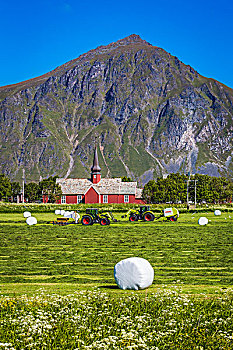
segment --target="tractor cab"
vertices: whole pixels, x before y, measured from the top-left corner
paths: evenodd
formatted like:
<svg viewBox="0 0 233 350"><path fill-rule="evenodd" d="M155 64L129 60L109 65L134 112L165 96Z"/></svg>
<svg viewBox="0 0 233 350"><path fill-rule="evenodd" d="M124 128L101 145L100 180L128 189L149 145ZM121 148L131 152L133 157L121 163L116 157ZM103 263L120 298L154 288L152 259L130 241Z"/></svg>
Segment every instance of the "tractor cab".
<svg viewBox="0 0 233 350"><path fill-rule="evenodd" d="M150 206L140 206L140 211L139 209L140 216L143 216L144 213L148 211L150 211Z"/></svg>
<svg viewBox="0 0 233 350"><path fill-rule="evenodd" d="M94 218L96 218L98 215L98 209L96 208L87 208L86 210L86 214L88 214L92 216Z"/></svg>

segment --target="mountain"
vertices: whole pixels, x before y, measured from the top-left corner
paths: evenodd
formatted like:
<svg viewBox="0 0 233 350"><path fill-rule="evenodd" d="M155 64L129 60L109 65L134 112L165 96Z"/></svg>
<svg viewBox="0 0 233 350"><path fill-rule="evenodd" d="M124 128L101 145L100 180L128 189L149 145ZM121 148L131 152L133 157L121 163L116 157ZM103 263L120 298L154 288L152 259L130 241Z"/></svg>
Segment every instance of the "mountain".
<svg viewBox="0 0 233 350"><path fill-rule="evenodd" d="M233 90L213 79L205 78L192 68L162 49L151 45L136 35L135 34L111 44L94 49L42 76L21 83L0 88L0 131L1 145L0 166L2 171L13 179L20 179L24 167L28 179L37 180L55 174L62 177L89 177L92 163L95 141L98 145L99 159L103 176L122 176L127 175L143 184L153 177L173 172L188 172L231 177L233 172L232 153L233 109Z"/></svg>

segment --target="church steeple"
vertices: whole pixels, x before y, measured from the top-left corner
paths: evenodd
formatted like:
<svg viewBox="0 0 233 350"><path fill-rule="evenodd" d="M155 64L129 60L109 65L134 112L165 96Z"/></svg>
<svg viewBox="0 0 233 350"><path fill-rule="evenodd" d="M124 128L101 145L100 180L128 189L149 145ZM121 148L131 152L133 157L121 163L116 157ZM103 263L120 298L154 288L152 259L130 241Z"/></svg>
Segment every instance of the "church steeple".
<svg viewBox="0 0 233 350"><path fill-rule="evenodd" d="M94 154L93 165L91 168L91 181L96 184L97 183L101 180L101 169L99 165L98 158L97 148L95 145L95 150Z"/></svg>

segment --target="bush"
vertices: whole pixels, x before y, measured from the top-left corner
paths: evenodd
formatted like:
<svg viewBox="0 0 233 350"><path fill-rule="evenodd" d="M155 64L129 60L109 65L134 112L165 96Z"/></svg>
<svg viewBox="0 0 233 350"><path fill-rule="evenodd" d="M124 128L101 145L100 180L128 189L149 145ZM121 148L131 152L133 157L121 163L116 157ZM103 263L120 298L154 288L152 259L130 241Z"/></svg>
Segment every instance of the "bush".
<svg viewBox="0 0 233 350"><path fill-rule="evenodd" d="M114 212L125 212L133 208L138 208L141 206L138 204L77 204L61 204L43 203L39 204L33 203L29 203L21 204L0 202L0 213L22 213L27 210L36 213L43 213L53 212L57 209L62 209L70 211L73 210L77 210L81 212L85 212L86 208L91 208L89 207L98 208ZM214 210L219 209L223 212L233 212L233 208L232 203L230 207L225 205L221 206L211 206L207 207L205 206L194 209L189 210L190 213L197 212L214 212ZM185 204L181 205L173 204L153 204L149 206L153 212L158 213L162 210L168 207L176 207L180 213L184 213L188 211Z"/></svg>

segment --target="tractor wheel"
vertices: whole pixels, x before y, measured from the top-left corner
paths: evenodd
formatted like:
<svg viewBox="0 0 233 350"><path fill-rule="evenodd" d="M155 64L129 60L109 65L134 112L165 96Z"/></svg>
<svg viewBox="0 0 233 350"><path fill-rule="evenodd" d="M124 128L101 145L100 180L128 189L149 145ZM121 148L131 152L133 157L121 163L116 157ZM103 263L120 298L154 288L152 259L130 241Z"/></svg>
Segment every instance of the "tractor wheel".
<svg viewBox="0 0 233 350"><path fill-rule="evenodd" d="M146 212L143 216L143 220L146 221L154 221L155 218L153 214L149 212Z"/></svg>
<svg viewBox="0 0 233 350"><path fill-rule="evenodd" d="M89 215L84 215L81 220L82 225L88 226L86 225L91 225L93 224L93 220L91 216Z"/></svg>
<svg viewBox="0 0 233 350"><path fill-rule="evenodd" d="M110 224L110 222L108 218L101 218L100 221L100 225L105 226Z"/></svg>
<svg viewBox="0 0 233 350"><path fill-rule="evenodd" d="M137 215L133 214L129 217L129 221L132 222L139 220L138 219Z"/></svg>
<svg viewBox="0 0 233 350"><path fill-rule="evenodd" d="M177 219L175 216L171 216L170 219L170 221L174 222L178 220Z"/></svg>

